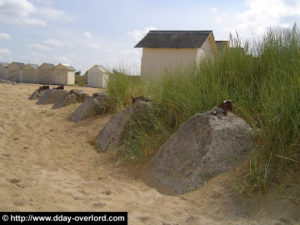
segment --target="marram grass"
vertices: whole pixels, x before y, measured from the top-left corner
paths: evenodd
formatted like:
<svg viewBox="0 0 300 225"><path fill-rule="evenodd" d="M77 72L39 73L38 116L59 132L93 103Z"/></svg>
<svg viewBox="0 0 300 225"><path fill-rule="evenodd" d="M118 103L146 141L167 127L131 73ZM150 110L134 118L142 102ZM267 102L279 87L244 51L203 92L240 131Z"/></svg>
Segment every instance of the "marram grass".
<svg viewBox="0 0 300 225"><path fill-rule="evenodd" d="M149 160L166 140L178 129L179 125L195 114L210 109L226 99L232 99L234 106L234 111L243 118L257 131L256 142L249 161L249 169L245 177L242 187L244 192L262 191L270 184L278 182L277 176L279 172L285 174L292 173L299 165L300 149L300 38L295 26L292 30L270 31L260 40L250 43L246 43L242 49L239 40L231 40L231 48L227 48L215 58L202 61L199 67L193 66L187 69L165 74L162 79L149 82L145 84L137 77L131 77L124 74L114 74L109 81L107 90L116 111L125 107L131 97L136 97L140 95L150 96L153 101L153 107L148 116L141 119L132 121L124 137L125 148L120 155L127 160Z"/></svg>

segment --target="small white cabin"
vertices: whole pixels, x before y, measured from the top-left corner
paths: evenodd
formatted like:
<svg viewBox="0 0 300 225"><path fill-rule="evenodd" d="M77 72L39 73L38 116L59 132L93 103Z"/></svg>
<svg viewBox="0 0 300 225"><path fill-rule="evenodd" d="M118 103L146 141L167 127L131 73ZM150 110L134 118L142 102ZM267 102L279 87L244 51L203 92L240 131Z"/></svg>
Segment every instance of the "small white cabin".
<svg viewBox="0 0 300 225"><path fill-rule="evenodd" d="M22 76L23 70L22 70L25 66L25 64L23 63L17 62L13 62L9 64L6 69L6 80L8 80L18 82L22 82Z"/></svg>
<svg viewBox="0 0 300 225"><path fill-rule="evenodd" d="M141 78L159 78L167 72L170 72L189 67L196 64L199 65L204 57L212 57L216 55L218 50L216 44L212 31L208 30L193 31L151 30L134 48L143 48L143 53L141 63Z"/></svg>
<svg viewBox="0 0 300 225"><path fill-rule="evenodd" d="M75 84L75 70L72 66L60 64L58 64L54 69L55 80L55 84L71 85Z"/></svg>
<svg viewBox="0 0 300 225"><path fill-rule="evenodd" d="M38 83L39 79L38 78L38 72L37 68L40 67L36 64L27 64L27 65L23 67L22 82L25 83Z"/></svg>
<svg viewBox="0 0 300 225"><path fill-rule="evenodd" d="M88 78L87 77L89 87L106 88L108 77L108 73L106 69L102 66L98 65L95 65L89 69L87 74Z"/></svg>
<svg viewBox="0 0 300 225"><path fill-rule="evenodd" d="M43 63L37 68L38 72L39 79L39 83L44 84L55 84L55 80L54 71L55 65L53 64L47 63Z"/></svg>
<svg viewBox="0 0 300 225"><path fill-rule="evenodd" d="M9 64L9 63L0 62L0 79L6 79L5 75L6 73L6 69Z"/></svg>

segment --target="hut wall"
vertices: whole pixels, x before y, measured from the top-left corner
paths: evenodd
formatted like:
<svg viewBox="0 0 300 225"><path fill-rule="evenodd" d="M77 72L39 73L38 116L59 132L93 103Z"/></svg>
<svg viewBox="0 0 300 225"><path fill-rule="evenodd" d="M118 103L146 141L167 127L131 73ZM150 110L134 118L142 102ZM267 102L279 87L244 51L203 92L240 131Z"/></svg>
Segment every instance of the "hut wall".
<svg viewBox="0 0 300 225"><path fill-rule="evenodd" d="M93 87L103 87L102 81L103 79L103 72L99 69L96 67L94 67L89 70L88 71L88 86Z"/></svg>
<svg viewBox="0 0 300 225"><path fill-rule="evenodd" d="M39 83L46 84L54 84L55 82L55 78L53 70L50 69L45 65L39 68Z"/></svg>
<svg viewBox="0 0 300 225"><path fill-rule="evenodd" d="M23 69L23 77L22 82L27 83L38 83L38 71L30 66L25 66Z"/></svg>
<svg viewBox="0 0 300 225"><path fill-rule="evenodd" d="M164 72L168 71L172 71L186 67L191 65L196 62L197 50L196 48L143 48L143 52L141 70L141 74L142 78L149 76L154 78L158 78L162 76Z"/></svg>

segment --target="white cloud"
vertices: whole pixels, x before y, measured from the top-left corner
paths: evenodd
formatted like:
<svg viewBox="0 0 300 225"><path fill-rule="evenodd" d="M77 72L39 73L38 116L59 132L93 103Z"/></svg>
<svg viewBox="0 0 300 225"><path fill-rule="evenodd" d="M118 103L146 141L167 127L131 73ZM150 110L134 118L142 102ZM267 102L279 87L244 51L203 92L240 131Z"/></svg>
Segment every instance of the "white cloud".
<svg viewBox="0 0 300 225"><path fill-rule="evenodd" d="M255 31L260 34L264 32L267 28L277 26L282 27L286 27L294 23L293 19L296 19L298 16L298 21L300 18L300 4L290 4L286 1L282 0L248 0L247 3L249 9L243 13L237 13L236 17L238 21L240 21L236 28L239 30L244 31L248 29L252 31L256 30Z"/></svg>
<svg viewBox="0 0 300 225"><path fill-rule="evenodd" d="M121 51L122 54L129 55L139 55L139 51L135 49L131 50L125 50Z"/></svg>
<svg viewBox="0 0 300 225"><path fill-rule="evenodd" d="M17 24L22 24L24 23L28 25L33 25L42 26L46 26L46 22L43 20L32 18L25 18L23 21L21 20L16 21Z"/></svg>
<svg viewBox="0 0 300 225"><path fill-rule="evenodd" d="M57 57L53 57L53 59L57 61L59 63L66 64L70 65L71 63L71 61L69 57L65 56L59 56Z"/></svg>
<svg viewBox="0 0 300 225"><path fill-rule="evenodd" d="M34 43L36 44L28 44L27 47L34 48L42 50L50 51L51 49L51 48L45 45L43 45L38 43Z"/></svg>
<svg viewBox="0 0 300 225"><path fill-rule="evenodd" d="M29 52L29 56L28 61L32 63L39 64L39 65L44 62L46 61L47 63L49 58L44 52L41 53L40 51L39 53L32 51L33 52Z"/></svg>
<svg viewBox="0 0 300 225"><path fill-rule="evenodd" d="M36 52L30 52L30 56L36 58L43 59L47 57L45 54L41 54Z"/></svg>
<svg viewBox="0 0 300 225"><path fill-rule="evenodd" d="M136 30L129 32L126 33L136 41L138 41L144 37L150 30L155 30L158 28L154 27L150 26L152 27L147 27L143 30Z"/></svg>
<svg viewBox="0 0 300 225"><path fill-rule="evenodd" d="M101 45L96 43L95 44L91 44L90 46L91 48L100 49L101 47Z"/></svg>
<svg viewBox="0 0 300 225"><path fill-rule="evenodd" d="M66 15L64 11L51 8L40 8L36 13L36 14L49 20L55 20L53 21L61 20L68 21L72 21L72 18Z"/></svg>
<svg viewBox="0 0 300 225"><path fill-rule="evenodd" d="M5 33L0 33L0 39L9 40L11 39L11 36L9 34Z"/></svg>
<svg viewBox="0 0 300 225"><path fill-rule="evenodd" d="M51 45L55 47L72 47L72 44L67 42L62 41L57 39L49 39L45 41L45 43Z"/></svg>
<svg viewBox="0 0 300 225"><path fill-rule="evenodd" d="M278 0L246 0L247 9L245 11L241 12L231 15L217 11L211 10L215 14L214 21L219 24L222 29L227 32L233 32L238 31L238 33L244 36L250 37L254 34L259 35L263 34L268 28L273 27L281 27L283 28L290 27L296 22L300 22L300 1Z"/></svg>
<svg viewBox="0 0 300 225"><path fill-rule="evenodd" d="M34 18L30 16L38 10L36 8L33 4L26 0L0 0L0 20L7 23L25 24L36 25L45 25L46 23L45 21L35 18Z"/></svg>
<svg viewBox="0 0 300 225"><path fill-rule="evenodd" d="M215 7L209 9L214 13L218 13L218 12L217 8L213 8Z"/></svg>
<svg viewBox="0 0 300 225"><path fill-rule="evenodd" d="M61 41L57 39L49 39L44 42L46 43L53 46L58 47L63 47L64 46L64 42Z"/></svg>
<svg viewBox="0 0 300 225"><path fill-rule="evenodd" d="M4 54L9 55L11 54L11 51L6 48L2 48L1 50L0 48L0 54Z"/></svg>
<svg viewBox="0 0 300 225"><path fill-rule="evenodd" d="M86 31L86 32L83 33L83 34L85 37L91 39L89 38L93 38L92 37L91 33Z"/></svg>
<svg viewBox="0 0 300 225"><path fill-rule="evenodd" d="M22 16L27 16L31 13L33 13L36 11L36 7L33 4L26 0L1 0L0 3L0 10L1 14L9 15Z"/></svg>
<svg viewBox="0 0 300 225"><path fill-rule="evenodd" d="M11 24L29 25L33 25L44 26L47 24L46 20L56 20L60 19L62 20L69 21L72 19L66 15L65 15L64 11L59 10L48 7L40 8L37 7L27 0L0 0L0 21Z"/></svg>

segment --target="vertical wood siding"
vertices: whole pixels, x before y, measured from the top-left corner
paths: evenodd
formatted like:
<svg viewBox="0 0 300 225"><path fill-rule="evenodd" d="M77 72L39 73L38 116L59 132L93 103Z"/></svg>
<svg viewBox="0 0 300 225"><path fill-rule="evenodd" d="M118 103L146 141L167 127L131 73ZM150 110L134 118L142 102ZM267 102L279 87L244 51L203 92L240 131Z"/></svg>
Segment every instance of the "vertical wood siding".
<svg viewBox="0 0 300 225"><path fill-rule="evenodd" d="M4 67L0 65L0 79L6 79L5 76L5 71L6 73L5 69L6 71L5 67Z"/></svg>
<svg viewBox="0 0 300 225"><path fill-rule="evenodd" d="M73 71L68 71L67 74L67 78L66 83L67 85L71 85L75 84L75 72Z"/></svg>
<svg viewBox="0 0 300 225"><path fill-rule="evenodd" d="M14 64L10 64L7 68L6 77L7 80L18 82L22 82L22 71L17 65L13 63Z"/></svg>
<svg viewBox="0 0 300 225"><path fill-rule="evenodd" d="M55 76L54 72L47 67L47 65L44 65L39 68L39 82L43 84L54 84L55 82Z"/></svg>
<svg viewBox="0 0 300 225"><path fill-rule="evenodd" d="M23 75L22 82L27 83L38 83L38 71L30 66L25 66L23 69Z"/></svg>
<svg viewBox="0 0 300 225"><path fill-rule="evenodd" d="M88 71L88 86L93 87L103 88L106 85L104 84L103 83L103 78L105 74L101 71L95 67L94 67L89 70Z"/></svg>
<svg viewBox="0 0 300 225"><path fill-rule="evenodd" d="M159 78L164 72L169 71L180 69L191 65L196 62L197 50L196 48L183 48L179 49L167 48L144 48L143 51L141 73L142 78L145 77L150 76L155 78Z"/></svg>

